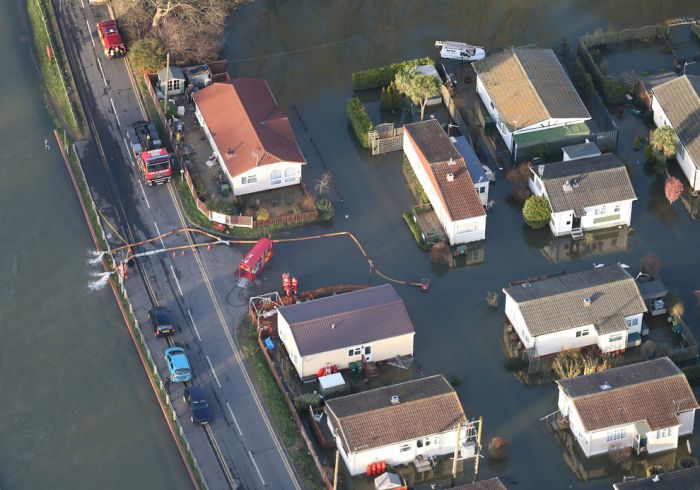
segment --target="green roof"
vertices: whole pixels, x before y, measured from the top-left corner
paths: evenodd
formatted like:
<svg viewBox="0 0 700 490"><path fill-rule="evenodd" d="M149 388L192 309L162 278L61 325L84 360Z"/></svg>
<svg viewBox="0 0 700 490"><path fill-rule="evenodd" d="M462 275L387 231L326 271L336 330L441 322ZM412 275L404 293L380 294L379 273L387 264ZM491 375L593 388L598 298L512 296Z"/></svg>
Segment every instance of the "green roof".
<svg viewBox="0 0 700 490"><path fill-rule="evenodd" d="M523 133L516 133L514 136L514 142L519 147L523 147L554 142L564 139L580 136L581 137L589 135L591 131L585 122L575 124L555 127L550 129L540 130Z"/></svg>

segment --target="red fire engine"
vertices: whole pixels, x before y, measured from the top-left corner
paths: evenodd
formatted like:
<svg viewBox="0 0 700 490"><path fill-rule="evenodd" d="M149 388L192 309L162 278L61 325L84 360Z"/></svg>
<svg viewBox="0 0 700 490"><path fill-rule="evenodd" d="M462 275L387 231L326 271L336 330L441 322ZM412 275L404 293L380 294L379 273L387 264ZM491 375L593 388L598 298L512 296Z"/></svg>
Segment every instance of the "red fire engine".
<svg viewBox="0 0 700 490"><path fill-rule="evenodd" d="M141 170L148 185L160 184L171 181L172 176L171 158L166 149L162 147L162 143L155 127L154 123L147 121L140 121L127 128L127 138L130 142L133 154Z"/></svg>
<svg viewBox="0 0 700 490"><path fill-rule="evenodd" d="M243 258L240 262L239 265L237 286L244 288L257 277L262 270L272 257L273 253L273 242L266 238L261 238Z"/></svg>
<svg viewBox="0 0 700 490"><path fill-rule="evenodd" d="M120 56L126 55L126 47L117 25L117 21L112 19L102 21L97 24L97 32L103 46L104 52L107 57L111 59Z"/></svg>

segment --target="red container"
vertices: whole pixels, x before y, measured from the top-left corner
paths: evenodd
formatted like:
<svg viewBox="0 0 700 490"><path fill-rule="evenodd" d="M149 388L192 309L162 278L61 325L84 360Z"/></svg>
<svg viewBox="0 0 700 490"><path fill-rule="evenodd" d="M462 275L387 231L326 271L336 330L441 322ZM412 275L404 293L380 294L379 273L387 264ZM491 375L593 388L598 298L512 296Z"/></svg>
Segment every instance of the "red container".
<svg viewBox="0 0 700 490"><path fill-rule="evenodd" d="M370 464L368 464L366 470L366 476L370 477L371 475L372 477L372 465Z"/></svg>

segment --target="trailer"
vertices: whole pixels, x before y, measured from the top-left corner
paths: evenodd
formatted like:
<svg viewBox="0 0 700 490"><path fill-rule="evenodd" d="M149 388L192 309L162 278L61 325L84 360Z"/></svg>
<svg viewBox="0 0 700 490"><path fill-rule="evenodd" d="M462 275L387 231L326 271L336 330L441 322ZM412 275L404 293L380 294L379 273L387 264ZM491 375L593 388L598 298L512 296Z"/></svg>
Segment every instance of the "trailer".
<svg viewBox="0 0 700 490"><path fill-rule="evenodd" d="M162 145L159 135L153 122L145 121L140 121L127 128L127 138L130 144L131 150L146 181L149 186L169 182L172 177L172 168L171 157Z"/></svg>
<svg viewBox="0 0 700 490"><path fill-rule="evenodd" d="M261 238L243 258L239 263L238 274L238 279L236 286L244 288L257 277L271 259L273 254L273 242L269 239L265 238Z"/></svg>

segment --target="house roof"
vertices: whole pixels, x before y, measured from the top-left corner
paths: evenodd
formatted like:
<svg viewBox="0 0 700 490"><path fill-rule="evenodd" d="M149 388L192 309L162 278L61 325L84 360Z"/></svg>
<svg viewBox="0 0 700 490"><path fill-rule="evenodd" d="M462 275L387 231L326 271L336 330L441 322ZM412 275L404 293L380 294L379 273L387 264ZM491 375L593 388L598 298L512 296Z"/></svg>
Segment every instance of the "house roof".
<svg viewBox="0 0 700 490"><path fill-rule="evenodd" d="M695 466L690 468L679 469L674 471L662 473L656 477L640 478L631 479L627 481L613 484L614 490L700 490L700 466Z"/></svg>
<svg viewBox="0 0 700 490"><path fill-rule="evenodd" d="M453 221L462 220L485 215L485 212L468 171L464 159L436 119L429 119L424 121L404 125L404 131L422 156L421 161L441 202ZM452 176L450 181L448 174Z"/></svg>
<svg viewBox="0 0 700 490"><path fill-rule="evenodd" d="M637 281L637 285L640 291L640 293L644 299L653 299L663 297L668 293L667 287L660 281L655 279L648 281Z"/></svg>
<svg viewBox="0 0 700 490"><path fill-rule="evenodd" d="M586 430L593 431L640 422L647 422L651 431L678 425L677 413L700 408L685 376L671 360L665 357L624 366L597 373L557 381L558 385L572 401Z"/></svg>
<svg viewBox="0 0 700 490"><path fill-rule="evenodd" d="M175 66L170 66L169 68L165 67L161 68L158 72L158 77L160 81L164 83L166 78L166 73L169 80L176 79L184 80L185 78L184 72L182 68Z"/></svg>
<svg viewBox="0 0 700 490"><path fill-rule="evenodd" d="M326 410L342 441L344 447L349 451L356 452L398 443L448 431L461 422L467 421L460 401L455 391L442 375L436 375L333 399L326 400ZM398 396L400 401L397 405L391 403L392 396Z"/></svg>
<svg viewBox="0 0 700 490"><path fill-rule="evenodd" d="M700 76L685 75L659 85L651 90L657 99L672 126L675 130L680 140L697 168L700 168Z"/></svg>
<svg viewBox="0 0 700 490"><path fill-rule="evenodd" d="M583 271L511 286L502 290L518 304L529 332L533 337L593 324L600 333L610 333L610 328L616 325L622 326L614 316L624 317L645 312L647 309L637 287L635 280L618 264L615 264ZM585 304L584 298L590 298L590 305Z"/></svg>
<svg viewBox="0 0 700 490"><path fill-rule="evenodd" d="M513 48L496 53L472 64L478 76L496 107L501 119L510 131L546 121L551 118L564 119L591 119L589 114L555 54L551 49L535 49Z"/></svg>
<svg viewBox="0 0 700 490"><path fill-rule="evenodd" d="M567 146L562 148L563 152L571 159L576 159L601 155L601 151L594 142L586 142L584 143Z"/></svg>
<svg viewBox="0 0 700 490"><path fill-rule="evenodd" d="M487 480L483 480L473 483L465 484L452 487L447 490L506 490L505 486L498 477L494 477Z"/></svg>
<svg viewBox="0 0 700 490"><path fill-rule="evenodd" d="M541 179L544 185L549 202L553 212L563 212L572 210L576 216L580 217L585 214L585 208L623 201L637 199L636 195L625 166L613 153L574 160L543 165ZM532 168L533 172L539 173L539 168Z"/></svg>
<svg viewBox="0 0 700 490"><path fill-rule="evenodd" d="M221 83L214 83L194 93L193 97L215 142L216 146L232 178L258 166L283 162L306 163L297 143L289 120L280 109L266 81L257 79L237 78L231 82Z"/></svg>
<svg viewBox="0 0 700 490"><path fill-rule="evenodd" d="M474 183L488 182L488 179L480 161L471 145L464 136L459 136L450 138L453 143L465 161L469 173L471 178Z"/></svg>
<svg viewBox="0 0 700 490"><path fill-rule="evenodd" d="M285 306L279 308L278 313L287 321L301 356L305 356L362 344L373 341L414 333L414 328L403 301L390 284L383 285Z"/></svg>

